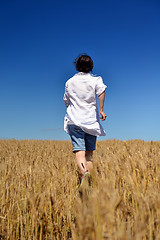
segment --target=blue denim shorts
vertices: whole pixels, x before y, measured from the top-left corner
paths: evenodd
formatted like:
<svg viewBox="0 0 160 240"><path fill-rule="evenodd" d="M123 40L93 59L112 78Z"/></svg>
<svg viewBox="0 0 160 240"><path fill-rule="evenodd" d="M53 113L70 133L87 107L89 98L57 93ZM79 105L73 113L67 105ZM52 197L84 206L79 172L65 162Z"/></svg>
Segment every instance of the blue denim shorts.
<svg viewBox="0 0 160 240"><path fill-rule="evenodd" d="M96 141L97 137L84 132L81 128L75 125L68 125L68 131L72 141L73 148L73 152L82 150L83 151L92 151L96 149Z"/></svg>

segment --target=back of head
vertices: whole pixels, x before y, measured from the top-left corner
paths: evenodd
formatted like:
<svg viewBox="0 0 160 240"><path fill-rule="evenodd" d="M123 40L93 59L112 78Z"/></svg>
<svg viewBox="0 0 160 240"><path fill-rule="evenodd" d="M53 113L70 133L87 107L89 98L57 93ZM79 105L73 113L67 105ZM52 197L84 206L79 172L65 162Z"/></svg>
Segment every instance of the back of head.
<svg viewBox="0 0 160 240"><path fill-rule="evenodd" d="M86 55L87 54L83 54L81 55L77 58L76 59L74 62L76 70L80 72L89 73L91 71L92 73L93 66L93 62L90 56Z"/></svg>

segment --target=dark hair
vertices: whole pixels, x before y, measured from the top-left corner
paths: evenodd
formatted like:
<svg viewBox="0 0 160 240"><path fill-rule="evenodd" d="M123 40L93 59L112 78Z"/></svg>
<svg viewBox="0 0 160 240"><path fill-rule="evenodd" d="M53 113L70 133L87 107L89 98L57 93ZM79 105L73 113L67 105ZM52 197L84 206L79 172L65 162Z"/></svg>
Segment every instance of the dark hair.
<svg viewBox="0 0 160 240"><path fill-rule="evenodd" d="M76 70L80 72L89 73L91 71L92 73L93 66L93 62L90 56L86 55L87 54L84 54L80 55L80 56L76 58L74 62Z"/></svg>

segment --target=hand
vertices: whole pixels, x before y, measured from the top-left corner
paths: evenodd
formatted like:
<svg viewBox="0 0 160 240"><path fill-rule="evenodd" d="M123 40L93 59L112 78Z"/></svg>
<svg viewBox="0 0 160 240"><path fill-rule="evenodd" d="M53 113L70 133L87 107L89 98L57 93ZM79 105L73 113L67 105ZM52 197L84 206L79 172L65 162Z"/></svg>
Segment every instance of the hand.
<svg viewBox="0 0 160 240"><path fill-rule="evenodd" d="M106 115L103 111L100 111L101 118L100 116L101 121L104 121L105 120L107 116Z"/></svg>

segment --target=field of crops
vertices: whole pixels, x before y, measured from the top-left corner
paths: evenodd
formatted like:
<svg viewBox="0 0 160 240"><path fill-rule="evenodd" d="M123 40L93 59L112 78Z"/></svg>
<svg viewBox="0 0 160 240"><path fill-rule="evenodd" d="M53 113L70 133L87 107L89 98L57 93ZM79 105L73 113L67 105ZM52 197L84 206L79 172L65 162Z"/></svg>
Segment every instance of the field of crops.
<svg viewBox="0 0 160 240"><path fill-rule="evenodd" d="M0 140L0 239L5 239L16 240L21 239L30 240L34 239L49 240L55 239L92 240L99 240L103 239L116 240L141 240L160 239L160 142L145 142L140 140L126 141L108 140L97 143L97 149L94 154L93 160L94 164L94 168L91 173L92 179L92 184L88 194L79 195L80 175L72 151L72 147L70 142L33 140L26 140L22 141L12 140Z"/></svg>

